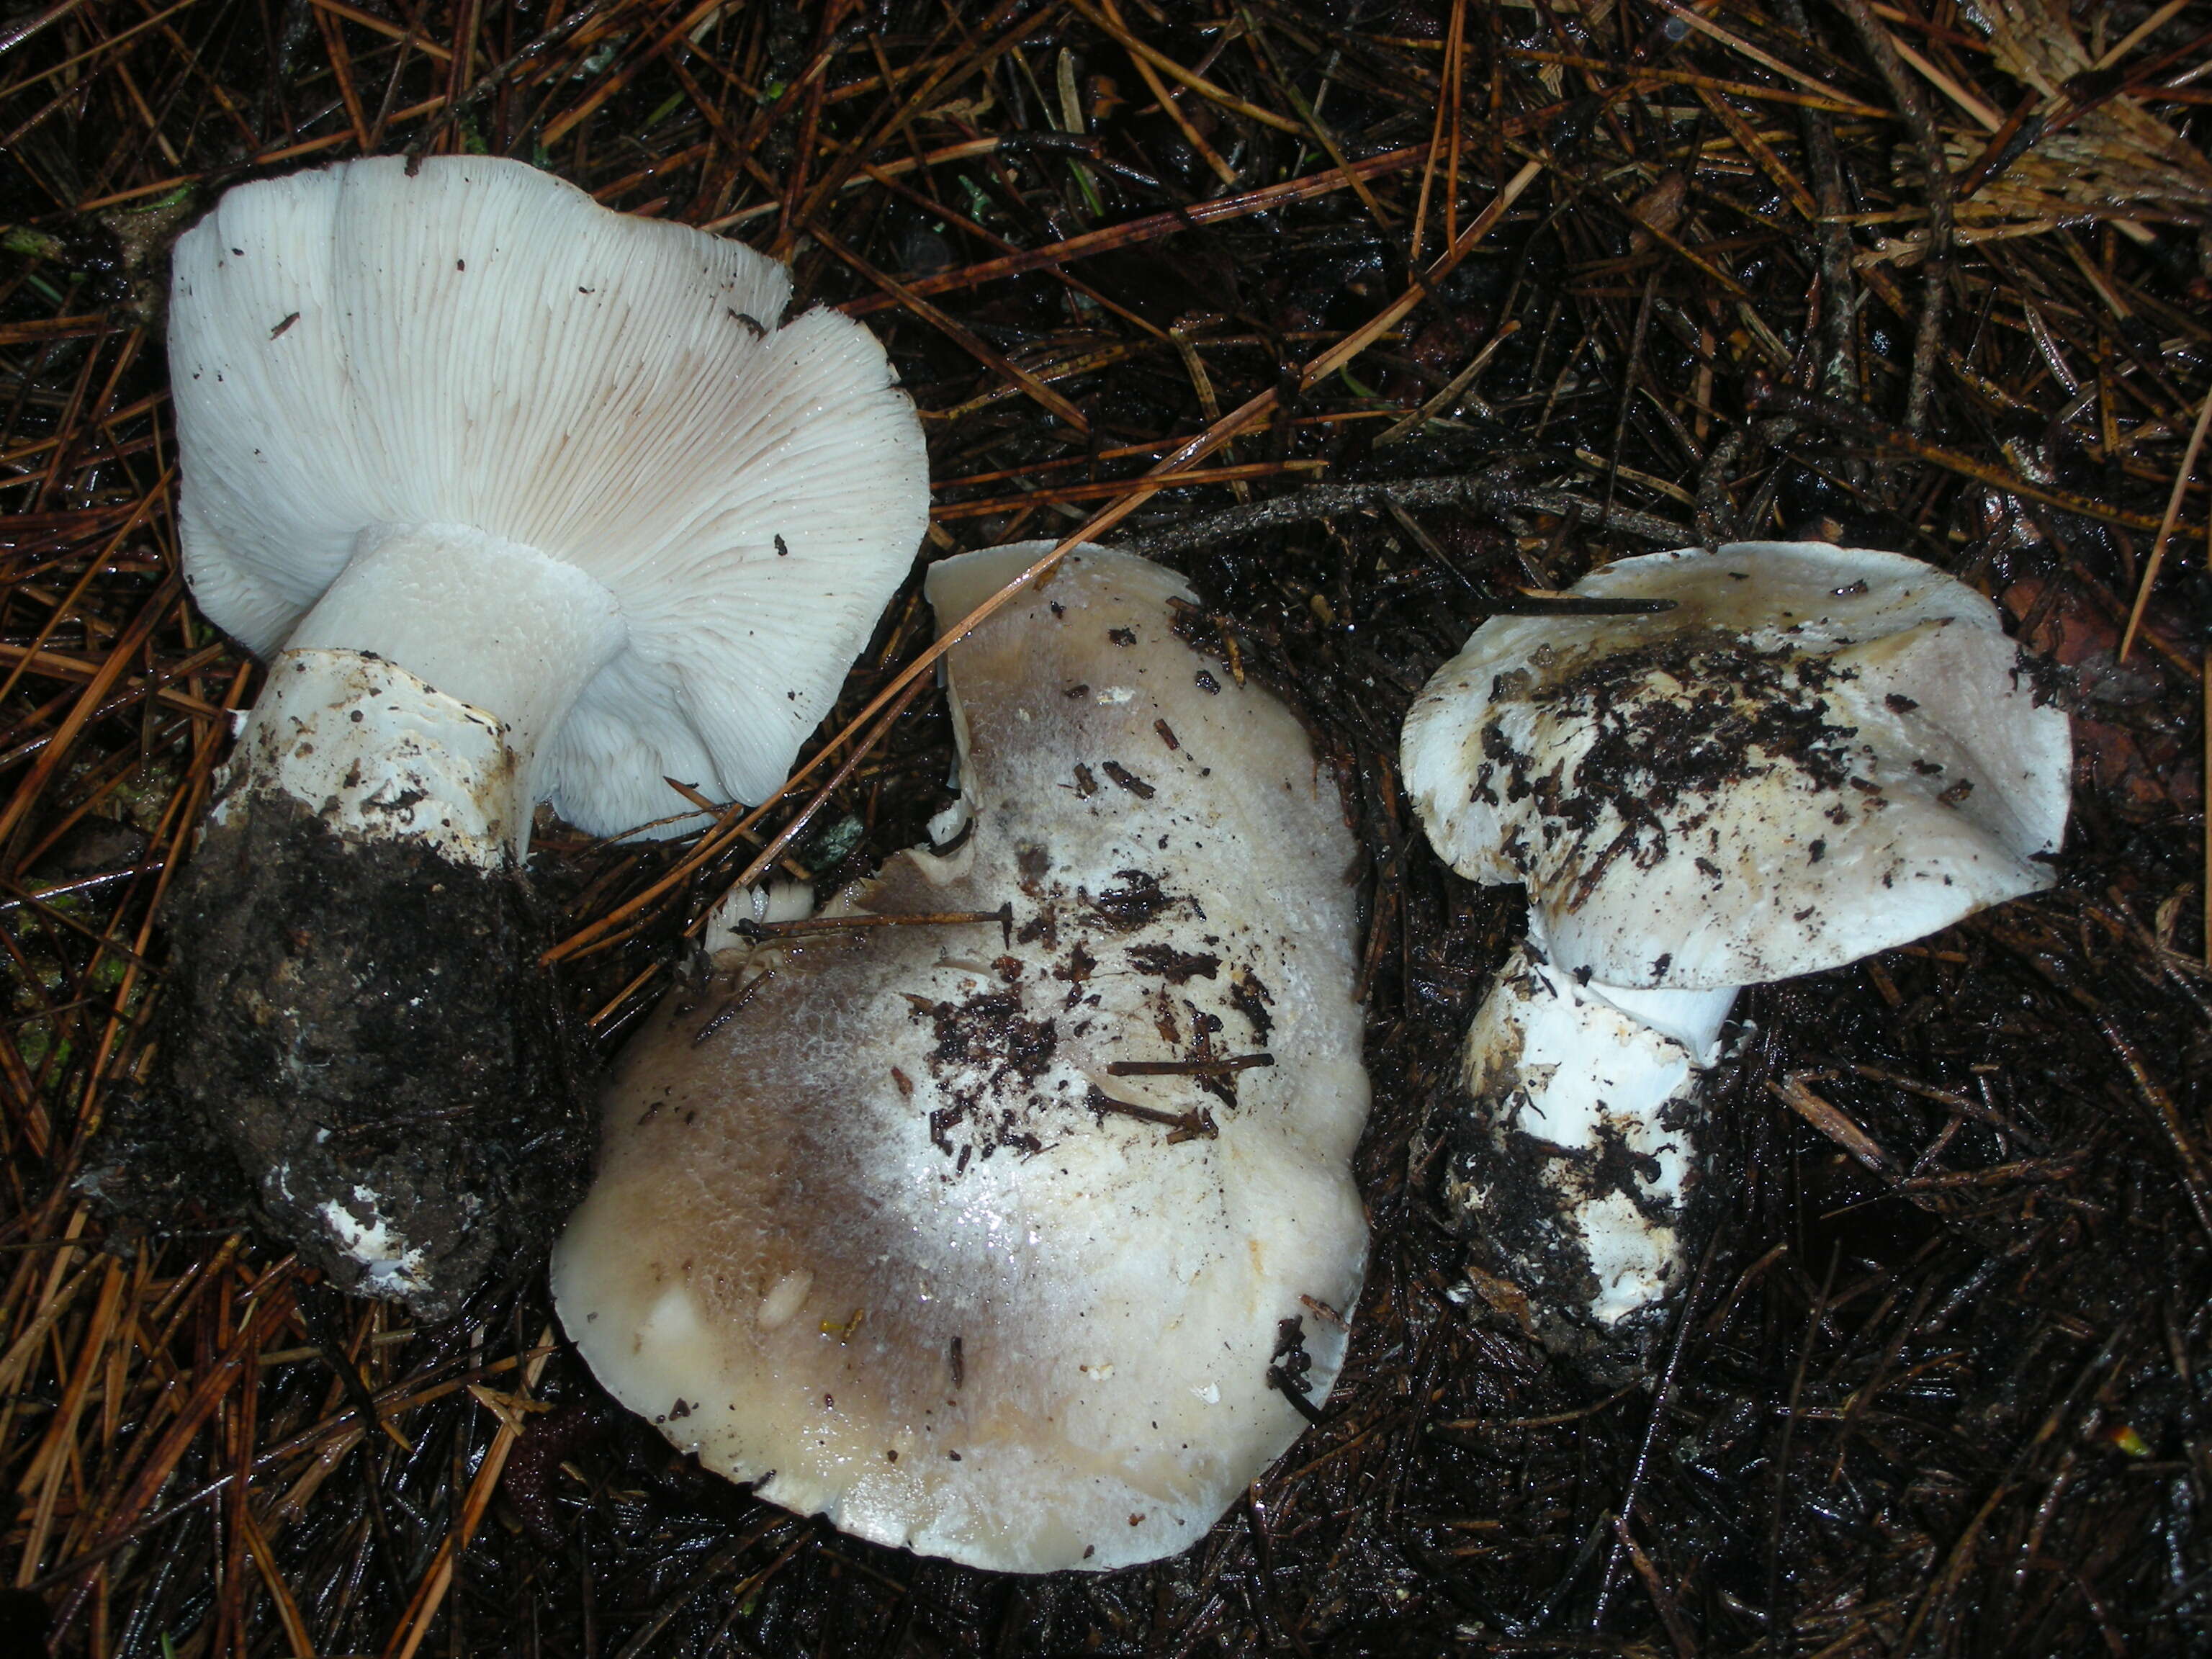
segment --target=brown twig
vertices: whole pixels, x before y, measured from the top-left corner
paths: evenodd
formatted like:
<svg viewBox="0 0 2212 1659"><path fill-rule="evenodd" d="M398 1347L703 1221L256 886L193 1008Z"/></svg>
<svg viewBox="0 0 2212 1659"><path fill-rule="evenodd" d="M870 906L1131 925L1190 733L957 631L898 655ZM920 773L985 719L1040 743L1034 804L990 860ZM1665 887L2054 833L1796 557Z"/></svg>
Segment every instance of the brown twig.
<svg viewBox="0 0 2212 1659"><path fill-rule="evenodd" d="M1875 64L1895 96L1923 157L1929 228L1923 289L1906 396L1904 430L1916 438L1926 430L1934 370L1948 306L1954 211L1953 185L1945 149L1918 81L1906 70L1890 32L1875 17L1869 0L1838 0L1857 29Z"/></svg>
<svg viewBox="0 0 2212 1659"><path fill-rule="evenodd" d="M1011 902L995 910L836 916L773 922L739 920L734 926L739 936L751 939L787 938L897 927L997 924L1003 932L1011 928L1012 912Z"/></svg>
<svg viewBox="0 0 2212 1659"><path fill-rule="evenodd" d="M1237 1056L1168 1060L1109 1062L1106 1069L1110 1076L1214 1076L1229 1074L1251 1068L1272 1066L1276 1063L1272 1054L1261 1052Z"/></svg>
<svg viewBox="0 0 2212 1659"><path fill-rule="evenodd" d="M1219 1133L1209 1109L1195 1107L1177 1114L1112 1097L1093 1085L1089 1091L1085 1103L1088 1109L1101 1115L1118 1115L1170 1128L1167 1144L1179 1144L1194 1139L1215 1139Z"/></svg>
<svg viewBox="0 0 2212 1659"><path fill-rule="evenodd" d="M2163 562L2167 544L2176 526L2188 485L2212 422L2212 389L2208 389L2200 406L2175 477L2149 556L2144 567L2118 653L2118 659L2125 662L2136 639Z"/></svg>

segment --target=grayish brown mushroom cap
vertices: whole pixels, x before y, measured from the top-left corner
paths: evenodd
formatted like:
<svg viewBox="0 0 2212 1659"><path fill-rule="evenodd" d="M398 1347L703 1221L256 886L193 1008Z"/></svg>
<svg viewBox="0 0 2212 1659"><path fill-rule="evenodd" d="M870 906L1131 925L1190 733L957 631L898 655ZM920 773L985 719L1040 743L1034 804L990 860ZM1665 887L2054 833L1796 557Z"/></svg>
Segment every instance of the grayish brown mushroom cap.
<svg viewBox="0 0 2212 1659"><path fill-rule="evenodd" d="M1008 924L913 925L796 937L671 1002L633 1043L608 1098L605 1152L594 1188L556 1250L553 1280L562 1321L601 1382L708 1466L858 1535L997 1570L1108 1569L1158 1558L1191 1545L1304 1426L1285 1387L1324 1400L1340 1362L1366 1241L1347 1161L1366 1113L1349 837L1334 786L1289 711L1174 637L1175 576L1129 555L1082 550L949 654L971 828L951 851L903 853L829 914L992 911L1010 904ZM931 573L939 620L957 619L1048 544L953 559Z"/></svg>

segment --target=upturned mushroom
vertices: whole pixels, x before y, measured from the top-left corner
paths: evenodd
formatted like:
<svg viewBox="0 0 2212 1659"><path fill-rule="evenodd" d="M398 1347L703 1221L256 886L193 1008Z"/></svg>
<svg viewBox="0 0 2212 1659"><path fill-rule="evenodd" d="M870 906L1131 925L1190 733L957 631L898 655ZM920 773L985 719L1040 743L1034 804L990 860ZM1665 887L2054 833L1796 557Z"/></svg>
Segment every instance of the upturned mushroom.
<svg viewBox="0 0 2212 1659"><path fill-rule="evenodd" d="M777 784L913 557L927 517L927 471L917 419L872 337L831 311L787 317L788 274L750 249L681 226L622 216L528 165L474 158L372 159L238 187L177 244L169 347L180 450L184 569L204 615L270 664L172 911L171 1080L237 1153L266 1213L341 1285L447 1312L489 1260L542 1240L580 1184L585 1121L550 983L536 965L543 930L521 874L537 802L594 835L670 833L671 776L715 797L757 800Z"/></svg>
<svg viewBox="0 0 2212 1659"><path fill-rule="evenodd" d="M1741 987L1823 970L1929 934L1982 908L2048 887L2069 802L2069 726L1988 599L1925 563L1893 554L1808 543L1748 543L1629 558L1602 568L1571 590L1576 601L1609 603L1621 612L1486 622L1420 694L1402 734L1404 773L1425 830L1448 864L1480 883L1526 884L1529 931L1476 1016L1465 1053L1465 1082L1474 1103L1447 1181L1449 1194L1557 1335L1631 1331L1682 1279L1685 1209L1696 1188L1705 1117L1699 1083Z"/></svg>
<svg viewBox="0 0 2212 1659"><path fill-rule="evenodd" d="M1340 1366L1367 1238L1347 1162L1366 1113L1350 838L1334 782L1289 710L1176 638L1177 577L1133 556L1085 547L977 628L946 657L967 813L941 851L918 848L666 1006L634 1042L608 1094L602 1159L590 1194L556 1249L552 1283L562 1322L601 1382L708 1467L856 1535L998 1571L1106 1570L1191 1546L1319 1410ZM927 587L942 626L955 623L1050 544L971 554L933 567Z"/></svg>

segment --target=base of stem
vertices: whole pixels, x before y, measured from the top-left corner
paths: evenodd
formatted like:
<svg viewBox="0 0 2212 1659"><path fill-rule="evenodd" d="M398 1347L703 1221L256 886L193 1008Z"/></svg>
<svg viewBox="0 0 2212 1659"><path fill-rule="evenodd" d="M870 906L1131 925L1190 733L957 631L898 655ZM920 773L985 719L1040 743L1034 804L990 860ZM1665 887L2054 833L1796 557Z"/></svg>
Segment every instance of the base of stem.
<svg viewBox="0 0 2212 1659"><path fill-rule="evenodd" d="M537 964L549 933L536 901L495 836L499 866L448 859L422 836L355 836L296 794L270 787L234 793L211 820L170 902L171 964L162 1000L164 1090L239 1164L265 1221L343 1289L401 1301L423 1319L448 1317L489 1271L543 1251L558 1220L581 1195L592 1134L587 1087L553 979Z"/></svg>

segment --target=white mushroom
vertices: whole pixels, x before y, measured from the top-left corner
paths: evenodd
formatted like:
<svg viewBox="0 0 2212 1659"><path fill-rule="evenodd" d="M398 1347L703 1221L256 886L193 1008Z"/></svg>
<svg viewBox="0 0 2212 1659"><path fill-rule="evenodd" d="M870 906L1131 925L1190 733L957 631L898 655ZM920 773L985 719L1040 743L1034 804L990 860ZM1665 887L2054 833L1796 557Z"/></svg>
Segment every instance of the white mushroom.
<svg viewBox="0 0 2212 1659"><path fill-rule="evenodd" d="M684 227L617 215L537 168L498 159L367 160L238 187L176 246L170 330L186 577L203 611L271 665L172 918L178 967L169 998L173 1079L237 1149L270 1212L340 1282L406 1295L422 1312L445 1309L501 1242L493 1218L556 1212L580 1152L550 988L534 969L539 923L515 879L540 799L595 835L684 829L671 777L717 798L758 799L777 784L910 562L927 519L926 467L918 421L869 333L828 310L784 319L790 283L781 266L742 246Z"/></svg>
<svg viewBox="0 0 2212 1659"><path fill-rule="evenodd" d="M1740 987L1821 970L1934 933L1975 910L2048 885L2069 800L2069 730L1987 599L1933 568L1899 555L1778 542L1650 555L1606 566L1571 590L1577 600L1613 601L1630 614L1493 619L1431 680L1407 718L1402 744L1407 782L1431 842L1455 868L1480 882L1528 885L1530 939L1478 1015L1466 1052L1467 1083L1476 1101L1472 1152L1453 1170L1452 1191L1541 1304L1608 1328L1649 1310L1681 1274L1681 1212L1695 1179L1698 1083Z"/></svg>
<svg viewBox="0 0 2212 1659"><path fill-rule="evenodd" d="M1365 1252L1364 1215L1347 1166L1370 1098L1361 1060L1351 842L1334 784L1295 719L1270 694L1232 680L1175 636L1179 579L1140 558L1085 548L957 645L947 659L970 828L945 854L915 848L827 907L826 916L967 914L988 919L794 933L667 1006L634 1042L608 1096L602 1161L591 1194L556 1248L552 1282L562 1322L601 1382L708 1466L860 1536L1002 1571L1116 1568L1186 1548L1291 1441L1334 1380ZM932 569L928 592L942 623L956 621L1049 544L957 557Z"/></svg>
<svg viewBox="0 0 2212 1659"><path fill-rule="evenodd" d="M195 599L211 619L261 654L300 653L271 678L285 714L382 767L388 744L349 741L352 711L407 693L425 722L466 724L456 703L495 720L516 778L460 850L492 865L527 839L529 808L541 799L590 833L612 834L670 816L670 775L720 798L758 799L779 783L910 561L926 521L926 466L918 423L872 335L829 309L782 321L790 291L784 267L735 242L599 208L586 193L524 163L477 158L376 158L234 189L175 250L170 351L181 450L185 561ZM362 784L342 787L339 823L377 834L405 812ZM335 720L308 690L355 674L369 654L387 663L373 690L340 683ZM346 770L319 744L313 770ZM268 765L302 763L279 744ZM301 797L321 809L320 778Z"/></svg>

